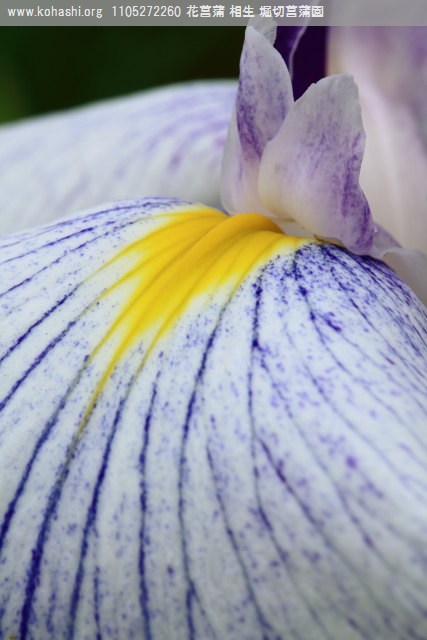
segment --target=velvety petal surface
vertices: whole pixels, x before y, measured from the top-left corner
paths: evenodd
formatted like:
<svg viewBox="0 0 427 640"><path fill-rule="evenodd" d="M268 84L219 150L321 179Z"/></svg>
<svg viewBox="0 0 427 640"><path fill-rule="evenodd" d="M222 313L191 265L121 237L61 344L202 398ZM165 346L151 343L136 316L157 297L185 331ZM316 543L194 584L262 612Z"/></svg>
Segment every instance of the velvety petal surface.
<svg viewBox="0 0 427 640"><path fill-rule="evenodd" d="M115 198L156 195L182 197L219 206L219 176L224 143L236 92L234 82L218 81L174 86L44 117L0 128L0 234L21 230Z"/></svg>
<svg viewBox="0 0 427 640"><path fill-rule="evenodd" d="M374 235L374 226L367 201L359 186L359 175L364 149L364 135L357 98L357 87L349 76L341 75L323 79L309 88L290 110L275 138L267 145L262 159L259 178L259 193L265 207L279 218L296 221L304 228L318 236L338 240L350 250L358 254L369 253Z"/></svg>
<svg viewBox="0 0 427 640"><path fill-rule="evenodd" d="M273 640L413 640L427 637L427 548L427 451L425 382L427 371L426 312L410 291L383 263L355 256L332 245L284 237L271 221L253 214L232 217L204 208L168 200L132 200L88 212L49 227L2 239L0 274L0 637L41 640L63 638Z"/></svg>
<svg viewBox="0 0 427 640"><path fill-rule="evenodd" d="M273 46L276 35L276 24L271 20L254 20L246 30L245 40L240 63L240 74L235 109L231 120L222 164L221 193L222 203L228 212L238 212L254 210L262 211L263 207L259 199L257 185L260 160L266 145L277 133L289 108L293 102L292 85L288 70L280 54Z"/></svg>
<svg viewBox="0 0 427 640"><path fill-rule="evenodd" d="M366 150L361 173L361 184L369 201L374 218L388 230L404 247L427 251L427 29L422 27L406 28L355 28L331 28L329 44L329 68L331 73L348 72L353 75L359 88L363 120L367 136Z"/></svg>

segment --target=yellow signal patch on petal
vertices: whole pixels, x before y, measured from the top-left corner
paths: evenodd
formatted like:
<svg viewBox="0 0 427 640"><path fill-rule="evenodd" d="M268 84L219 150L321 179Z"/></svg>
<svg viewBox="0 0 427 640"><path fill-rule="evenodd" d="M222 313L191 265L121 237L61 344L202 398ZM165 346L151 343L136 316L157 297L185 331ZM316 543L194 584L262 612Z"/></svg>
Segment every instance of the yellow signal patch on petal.
<svg viewBox="0 0 427 640"><path fill-rule="evenodd" d="M220 292L228 298L250 272L279 253L290 253L313 240L286 236L273 221L259 214L247 213L232 217L213 209L202 207L194 207L162 216L166 222L122 250L99 271L98 276L104 271L119 266L123 275L103 293L102 299L122 288L124 293L121 307L110 328L92 353L90 362L102 348L114 345L106 368L96 387L82 422L82 429L86 423L98 396L120 360L125 357L129 350L142 339L144 350L141 366L159 341L170 331L192 304L202 299L207 302Z"/></svg>
<svg viewBox="0 0 427 640"><path fill-rule="evenodd" d="M316 638L331 630L330 640L342 640L357 627L366 637L402 640L414 628L427 639L423 594L427 588L425 565L426 499L426 368L425 309L405 285L380 262L355 256L332 244L289 238L256 213L233 217L166 198L117 202L27 233L1 239L0 290L0 637L75 638L98 636L168 638L174 628L177 638L287 637ZM354 598L350 624L342 593ZM390 586L399 570L401 577L391 597Z"/></svg>

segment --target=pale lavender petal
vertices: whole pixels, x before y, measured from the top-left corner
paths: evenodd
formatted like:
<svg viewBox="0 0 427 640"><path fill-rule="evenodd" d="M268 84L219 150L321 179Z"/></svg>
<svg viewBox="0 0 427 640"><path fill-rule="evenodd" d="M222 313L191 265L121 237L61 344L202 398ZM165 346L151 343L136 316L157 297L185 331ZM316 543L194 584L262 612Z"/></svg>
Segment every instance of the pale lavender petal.
<svg viewBox="0 0 427 640"><path fill-rule="evenodd" d="M235 109L231 122L224 153L221 183L221 196L224 207L230 212L263 211L257 192L257 181L260 159L266 145L277 133L289 108L293 102L292 86L289 73L278 51L274 49L273 44L275 37L275 25L271 20L256 21L246 29L245 40L240 65L240 75Z"/></svg>
<svg viewBox="0 0 427 640"><path fill-rule="evenodd" d="M174 86L35 119L0 128L0 232L5 233L30 227L112 199L139 196L177 196L214 205L220 205L219 187L220 169L224 143L236 92L235 83L220 81Z"/></svg>
<svg viewBox="0 0 427 640"><path fill-rule="evenodd" d="M369 253L373 241L374 227L368 204L359 184L359 175L365 140L357 97L357 88L350 76L342 75L324 79L309 88L289 112L278 134L267 146L261 162L259 181L259 193L264 206L279 219L296 221L304 228L318 236L337 240L356 254Z"/></svg>
<svg viewBox="0 0 427 640"><path fill-rule="evenodd" d="M407 283L422 302L427 306L427 257L423 252L411 249L402 248L391 235L381 226L376 224L372 247L369 253L372 257L382 260L393 269L403 281Z"/></svg>
<svg viewBox="0 0 427 640"><path fill-rule="evenodd" d="M114 255L153 230L163 214L172 213L180 203L144 200L123 202L44 228L2 239L0 319L0 637L38 640L76 638L207 640L421 640L427 637L427 450L425 381L427 374L426 311L409 290L384 264L323 243L309 243L296 252L280 252L252 271L228 300L218 290L204 301L201 312L188 309L170 335L143 363L146 346L142 338L104 382L107 388L94 407L87 428L78 432L89 394L102 376L102 352L93 351L114 317L122 298L107 292L124 274L121 269L101 267Z"/></svg>
<svg viewBox="0 0 427 640"><path fill-rule="evenodd" d="M353 75L359 88L363 121L367 136L366 150L361 173L361 184L369 201L374 218L386 228L405 247L427 251L427 29L423 27L405 28L356 28L335 28L331 30L330 39L329 66L331 72L348 72Z"/></svg>
<svg viewBox="0 0 427 640"><path fill-rule="evenodd" d="M253 23L246 31L240 66L240 72L236 103L236 114L237 126L244 160L249 164L259 161L267 143L275 136L293 101L292 87L289 73L280 55L273 47L273 42L276 36L275 22L268 20Z"/></svg>
<svg viewBox="0 0 427 640"><path fill-rule="evenodd" d="M427 255L420 251L407 249L399 247L393 247L384 252L382 259L397 272L397 273L411 288L423 303L427 306Z"/></svg>

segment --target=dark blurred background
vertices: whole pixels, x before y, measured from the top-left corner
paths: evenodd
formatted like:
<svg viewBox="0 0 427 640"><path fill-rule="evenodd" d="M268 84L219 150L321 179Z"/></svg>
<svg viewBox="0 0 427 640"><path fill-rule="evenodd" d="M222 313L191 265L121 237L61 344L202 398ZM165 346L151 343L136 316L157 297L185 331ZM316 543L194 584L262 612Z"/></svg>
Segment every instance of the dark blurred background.
<svg viewBox="0 0 427 640"><path fill-rule="evenodd" d="M151 87L182 81L209 78L237 78L239 61L244 35L244 27L1 27L0 32L0 123L70 107L114 96L124 95Z"/></svg>

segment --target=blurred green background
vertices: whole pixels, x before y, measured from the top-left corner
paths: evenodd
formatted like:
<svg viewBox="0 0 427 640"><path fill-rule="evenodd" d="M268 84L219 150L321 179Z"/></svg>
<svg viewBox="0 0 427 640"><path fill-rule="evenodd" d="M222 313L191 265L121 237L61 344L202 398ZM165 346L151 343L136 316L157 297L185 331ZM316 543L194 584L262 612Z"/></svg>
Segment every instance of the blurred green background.
<svg viewBox="0 0 427 640"><path fill-rule="evenodd" d="M237 78L239 59L244 37L244 27L0 27L0 123L79 105L105 98L127 94L151 87L176 82L207 78Z"/></svg>

